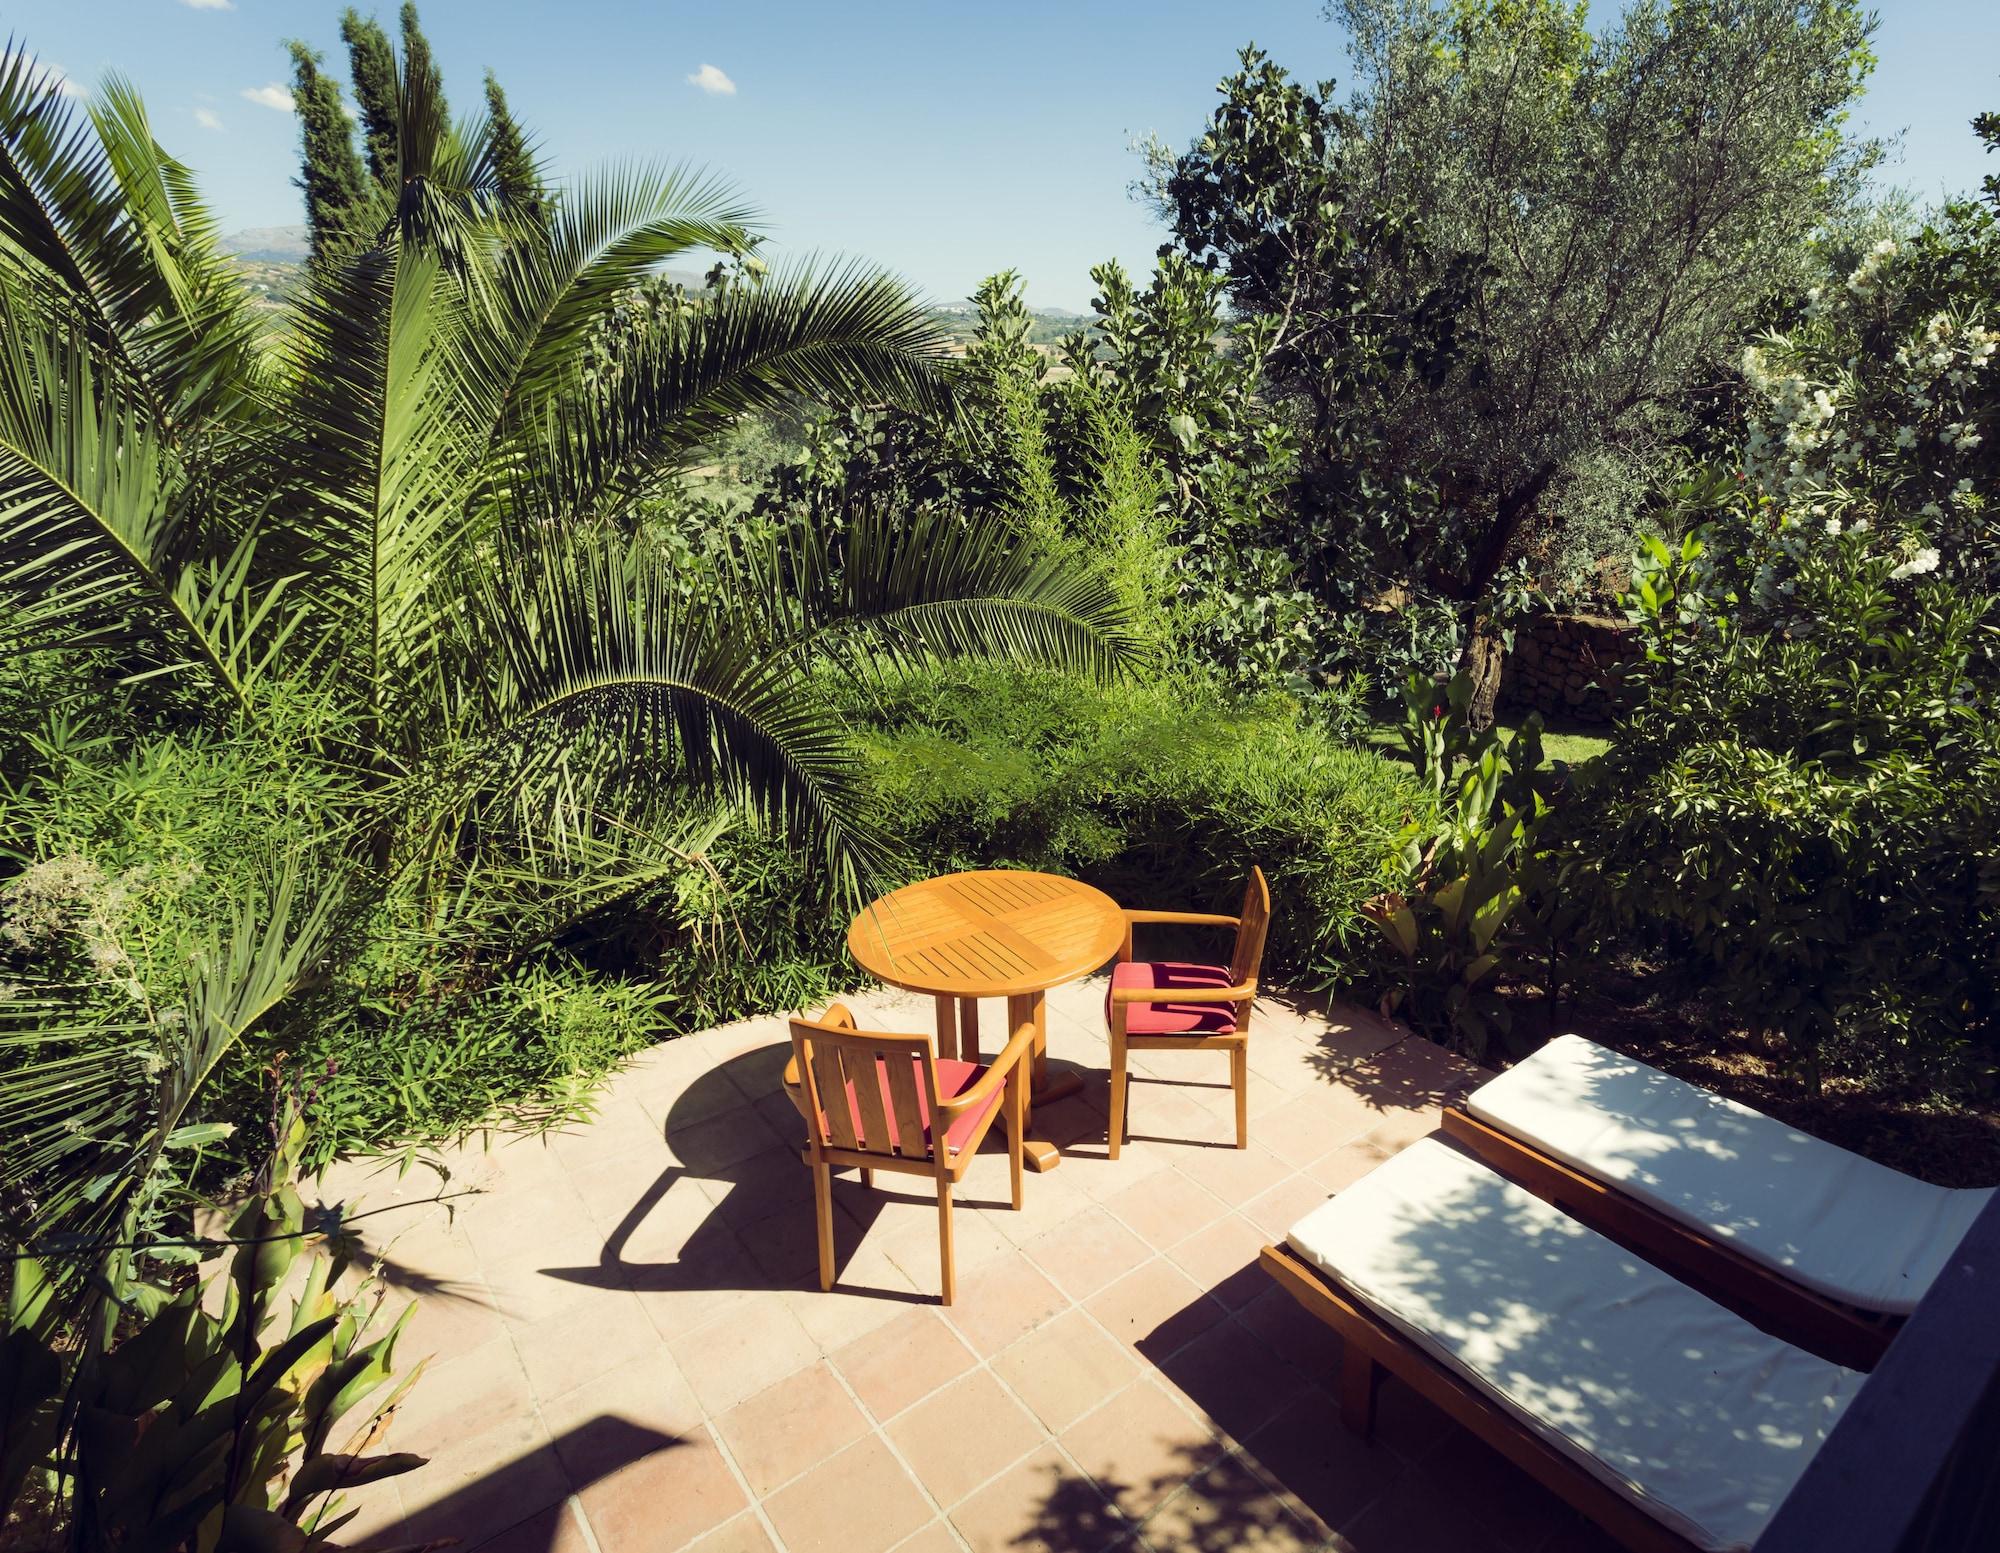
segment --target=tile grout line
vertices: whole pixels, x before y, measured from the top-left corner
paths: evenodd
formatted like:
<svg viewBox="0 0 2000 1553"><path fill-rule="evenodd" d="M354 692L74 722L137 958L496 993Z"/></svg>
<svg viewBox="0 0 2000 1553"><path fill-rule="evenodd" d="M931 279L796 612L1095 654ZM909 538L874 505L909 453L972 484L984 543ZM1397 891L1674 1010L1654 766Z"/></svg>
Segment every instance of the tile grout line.
<svg viewBox="0 0 2000 1553"><path fill-rule="evenodd" d="M1299 1529L1310 1537L1311 1528L1303 1517L1297 1513L1287 1501L1294 1501L1303 1504L1250 1451L1246 1441L1239 1439L1190 1404L1179 1391L1179 1387L1162 1387L1168 1398L1202 1428L1210 1430L1222 1448L1222 1453L1215 1460L1199 1470L1188 1474L1173 1489L1169 1490L1143 1519L1133 1524L1131 1538L1142 1546L1150 1549L1151 1545L1145 1540L1144 1529L1163 1509L1186 1493L1191 1492L1197 1479L1211 1472L1229 1458L1234 1457L1242 1462L1246 1471L1265 1484L1267 1489L1274 1490L1284 1511L1297 1525ZM1221 1309L1221 1321L1217 1325L1232 1323L1253 1339L1262 1344L1263 1340L1254 1330L1241 1320L1239 1311L1225 1305L1214 1297L1210 1290L1203 1288L1201 1292L1202 1297L1209 1300ZM1075 1308L1081 1311L1090 1322L1111 1341L1122 1345L1122 1341L1106 1327L1098 1317L1081 1302L1077 1302ZM1171 1359L1187 1349L1216 1328L1210 1327L1191 1337L1162 1357L1162 1361ZM1107 1398L1074 1421L1079 1423L1101 1411L1114 1398ZM1149 1365L1154 1373L1164 1378L1163 1363L1141 1355L1142 1363ZM1217 1197L1225 1203L1224 1219L1232 1216L1243 1217L1236 1207L1217 1193ZM1165 1250L1156 1250L1154 1254L1172 1266L1179 1266L1165 1255ZM1122 1387L1113 1396L1121 1395L1126 1388ZM1244 1218L1246 1224L1251 1222Z"/></svg>
<svg viewBox="0 0 2000 1553"><path fill-rule="evenodd" d="M885 1420L878 1419L874 1413L859 1396L847 1379L827 1355L827 1366L830 1373L864 1418L870 1421L872 1434L879 1438L887 1451L915 1485L926 1501L936 1510L938 1519L947 1529L950 1536L962 1547L969 1548L969 1544L951 1520L948 1511L915 1470L888 1432ZM901 1410L907 1412L954 1382L947 1382ZM821 1461L797 1476L802 1477L825 1463ZM894 1416L903 1416L900 1412ZM917 1533L924 1529L919 1527Z"/></svg>
<svg viewBox="0 0 2000 1553"><path fill-rule="evenodd" d="M575 1523L590 1553L603 1553L578 1494L572 1489L563 1502L564 1506Z"/></svg>
<svg viewBox="0 0 2000 1553"><path fill-rule="evenodd" d="M984 1369L1007 1396L1028 1415L1043 1432L1045 1445L1054 1449L1079 1480L1089 1483L1125 1528L1115 1543L1124 1543L1136 1538L1138 1523L1132 1521L1115 1502L1098 1486L1097 1482L1062 1442L1056 1431L1050 1429L1000 1371L993 1367L992 1357L978 1358L976 1369ZM1042 1447L1034 1446L968 1491L957 1502L961 1505L994 1483ZM1080 1301L1072 1300L1068 1307L1033 1327L1002 1349L1003 1354L1072 1310L1081 1312L1090 1320ZM1072 1422L1070 1427L1093 1415L1144 1376L1140 1376L1120 1387Z"/></svg>
<svg viewBox="0 0 2000 1553"><path fill-rule="evenodd" d="M764 1499L755 1492L716 1423L704 1408L703 1427L748 1501L749 1511L757 1520L774 1547L781 1553L788 1553L787 1547L765 1509ZM687 1547L736 1518L732 1516L692 1538L683 1547Z"/></svg>

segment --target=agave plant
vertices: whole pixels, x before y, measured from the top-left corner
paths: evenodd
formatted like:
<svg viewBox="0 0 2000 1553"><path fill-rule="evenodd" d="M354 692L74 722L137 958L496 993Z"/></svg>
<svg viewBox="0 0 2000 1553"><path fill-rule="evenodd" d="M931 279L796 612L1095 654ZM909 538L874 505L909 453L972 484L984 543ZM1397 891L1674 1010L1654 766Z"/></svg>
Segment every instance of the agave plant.
<svg viewBox="0 0 2000 1553"><path fill-rule="evenodd" d="M340 709L318 752L344 798L326 814L327 842L380 890L416 894L430 930L478 941L543 933L679 861L691 798L781 827L851 885L892 853L861 807L857 760L813 684L820 669L936 653L1022 653L1108 673L1131 651L1121 614L1092 577L1034 556L997 517L862 515L842 532L744 548L716 588L690 593L635 516L736 415L800 398L942 407L941 341L895 279L855 265L739 266L739 280L644 310L627 305L667 261L701 248L744 257L756 246L752 212L721 183L679 170L638 165L578 180L533 224L507 209L482 126L448 121L432 73L406 68L398 98L400 171L366 242L314 269L274 334L259 318L185 169L156 142L138 94L115 78L81 111L27 55L10 48L0 63L0 651L83 654L112 694L177 686L183 713L255 731L274 705L309 698ZM200 976L256 976L256 996L211 986L171 1036L76 1024L75 1001L29 988L0 1030L0 1117L35 1145L0 1168L0 1192L30 1190L66 1207L36 1220L110 1242L215 1060L316 970L327 909L309 937L249 920ZM112 1082L97 1055L109 1051L174 1085ZM110 1193L63 1179L76 1160L127 1183Z"/></svg>
<svg viewBox="0 0 2000 1553"><path fill-rule="evenodd" d="M382 1291L369 1280L347 1287L352 1236L303 1205L295 1186L305 1126L289 1099L274 1118L274 1147L251 1197L229 1225L229 1261L208 1283L171 1291L129 1286L121 1329L101 1350L71 1364L55 1288L32 1257L16 1262L0 1312L0 1514L28 1546L37 1518L67 1523L72 1547L210 1553L317 1553L354 1515L340 1494L423 1466L414 1454L372 1453L422 1366L393 1379L395 1346L413 1306L378 1322Z"/></svg>

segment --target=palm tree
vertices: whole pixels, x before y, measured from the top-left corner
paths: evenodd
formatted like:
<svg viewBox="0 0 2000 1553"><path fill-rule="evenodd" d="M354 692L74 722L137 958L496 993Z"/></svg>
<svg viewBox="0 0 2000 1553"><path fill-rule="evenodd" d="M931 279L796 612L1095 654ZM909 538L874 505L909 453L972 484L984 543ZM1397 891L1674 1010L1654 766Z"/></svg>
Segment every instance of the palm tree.
<svg viewBox="0 0 2000 1553"><path fill-rule="evenodd" d="M431 71L406 69L397 98L399 166L356 253L315 268L272 343L184 168L158 145L136 92L112 78L82 115L25 53L0 55L0 651L86 652L120 685L169 683L252 738L280 704L308 695L340 710L321 755L344 797L326 830L379 891L416 890L433 929L492 944L541 934L677 862L692 798L781 827L851 889L894 854L863 808L855 755L813 685L822 668L949 653L1021 653L1092 672L1112 672L1132 649L1120 613L1089 575L1033 554L994 516L865 514L844 531L744 547L717 587L691 592L648 542L636 514L734 417L801 397L942 409L941 342L899 282L862 267L800 265L640 311L625 305L667 261L698 249L749 255L754 214L719 182L679 170L636 165L576 181L533 223L506 205L483 124L448 122ZM9 1157L44 1186L88 1164L121 1184L75 1198L72 1226L111 1236L217 1057L313 970L332 913L246 910L191 972L188 1017L157 1094L130 1079L149 1036L55 1012L46 988L18 999L0 1036L0 1127L32 1144ZM258 899L291 900L299 861L282 858ZM256 987L252 997L213 984L231 966Z"/></svg>

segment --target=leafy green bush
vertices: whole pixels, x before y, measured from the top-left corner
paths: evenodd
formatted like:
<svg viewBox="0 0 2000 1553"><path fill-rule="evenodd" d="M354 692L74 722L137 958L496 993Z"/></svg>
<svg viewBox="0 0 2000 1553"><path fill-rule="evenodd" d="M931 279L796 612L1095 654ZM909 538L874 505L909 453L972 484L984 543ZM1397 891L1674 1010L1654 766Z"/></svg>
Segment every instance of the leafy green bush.
<svg viewBox="0 0 2000 1553"><path fill-rule="evenodd" d="M822 1002L851 983L854 973L844 951L845 906L800 856L767 830L745 823L726 831L685 867L583 923L566 941L591 964L651 982L663 999L663 1031L681 1035L756 1013L799 1008Z"/></svg>
<svg viewBox="0 0 2000 1553"><path fill-rule="evenodd" d="M896 819L923 871L1004 864L1072 872L1135 904L1229 909L1251 862L1265 868L1276 897L1267 962L1271 970L1341 981L1361 969L1359 907L1381 887L1384 861L1401 826L1428 802L1402 767L1373 753L1346 747L1281 696L1240 702L1204 683L1179 681L1097 688L1057 674L967 666L893 680L869 709L862 743L881 812Z"/></svg>
<svg viewBox="0 0 2000 1553"><path fill-rule="evenodd" d="M1617 932L1653 945L1733 1016L1774 1037L1809 1084L1830 1071L1921 1076L1948 1090L1991 1070L2000 1041L2000 606L1911 564L1903 545L1864 524L1830 532L1812 517L1760 501L1736 504L1714 529L1672 548L1655 541L1636 579L1635 605L1648 648L1633 684L1638 698L1575 817L1571 846L1591 860L1603 914Z"/></svg>
<svg viewBox="0 0 2000 1553"><path fill-rule="evenodd" d="M469 968L456 982L442 982L411 966L403 974L348 977L322 995L307 998L281 1034L295 1043L294 1060L321 1076L307 1163L316 1169L346 1151L450 1136L505 1112L514 1122L554 1122L582 1113L596 1084L622 1057L676 1031L672 993L651 983L612 976L561 957L490 969ZM237 1097L247 1102L255 1075L246 1061L237 1072Z"/></svg>

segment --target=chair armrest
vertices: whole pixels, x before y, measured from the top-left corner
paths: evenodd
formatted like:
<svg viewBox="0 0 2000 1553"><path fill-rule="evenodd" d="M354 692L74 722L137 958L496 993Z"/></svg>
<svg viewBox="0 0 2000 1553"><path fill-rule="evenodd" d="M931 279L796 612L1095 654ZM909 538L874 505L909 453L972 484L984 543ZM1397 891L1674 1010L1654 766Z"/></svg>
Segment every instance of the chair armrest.
<svg viewBox="0 0 2000 1553"><path fill-rule="evenodd" d="M1113 989L1110 999L1114 1005L1178 1003L1215 1004L1242 1002L1254 997L1256 990L1255 979L1236 986L1225 988L1197 988L1191 989L1133 988Z"/></svg>
<svg viewBox="0 0 2000 1553"><path fill-rule="evenodd" d="M950 1119L982 1104L1004 1083L1009 1072L1018 1065L1032 1052L1036 1031L1032 1021L1021 1026L982 1076L973 1086L939 1107L940 1114Z"/></svg>

